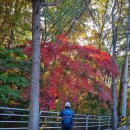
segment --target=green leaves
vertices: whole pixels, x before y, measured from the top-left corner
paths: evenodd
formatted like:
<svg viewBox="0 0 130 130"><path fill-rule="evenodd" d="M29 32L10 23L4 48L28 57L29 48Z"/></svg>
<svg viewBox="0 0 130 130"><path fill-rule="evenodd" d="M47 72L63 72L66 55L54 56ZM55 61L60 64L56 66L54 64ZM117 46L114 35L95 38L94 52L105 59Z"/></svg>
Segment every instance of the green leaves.
<svg viewBox="0 0 130 130"><path fill-rule="evenodd" d="M26 55L24 54L23 54L22 50L18 49L6 49L0 48L0 68L1 72L9 71L10 69L10 71L15 70L13 71L19 72L20 70L25 71L29 71L29 70L31 63L32 62L30 62L26 59Z"/></svg>
<svg viewBox="0 0 130 130"><path fill-rule="evenodd" d="M9 74L3 73L5 74L0 74L0 79L3 83L4 84L15 84L17 86L26 87L27 83L27 80L24 78L18 75L14 74Z"/></svg>
<svg viewBox="0 0 130 130"><path fill-rule="evenodd" d="M19 98L19 94L18 90L15 90L11 88L8 86L0 86L0 100L1 98L0 103L4 105L4 104L8 104L10 101L11 100L17 101Z"/></svg>
<svg viewBox="0 0 130 130"><path fill-rule="evenodd" d="M0 100L1 98L0 103L3 105L12 105L10 104L16 105L20 100L20 92L22 88L26 87L28 83L27 82L26 72L27 74L29 71L30 63L31 62L27 61L26 56L27 55L23 54L22 50L18 49L10 49L0 48Z"/></svg>

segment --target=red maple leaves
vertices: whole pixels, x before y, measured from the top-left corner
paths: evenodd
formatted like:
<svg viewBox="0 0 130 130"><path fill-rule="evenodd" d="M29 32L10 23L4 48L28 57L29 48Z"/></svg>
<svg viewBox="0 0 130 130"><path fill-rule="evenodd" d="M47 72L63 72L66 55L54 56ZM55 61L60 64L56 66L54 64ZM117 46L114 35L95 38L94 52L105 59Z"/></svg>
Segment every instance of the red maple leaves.
<svg viewBox="0 0 130 130"><path fill-rule="evenodd" d="M71 44L64 34L61 35L56 37L58 38L56 42L57 43L49 43L42 42L41 45L41 61L44 65L44 69L46 69L46 71L41 71L41 76L42 78L43 75L44 79L41 78L42 83L41 85L40 92L41 96L40 97L41 101L40 99L41 108L44 109L54 109L56 108L55 103L56 99L62 106L66 100L70 100L74 103L72 104L74 105L79 101L81 96L83 97L86 93L90 93L95 96L98 96L100 100L104 102L104 107L106 107L105 101L107 101L111 102L111 96L110 87L109 89L104 81L104 78L109 75L109 76L113 76L112 75L116 77L118 73L117 72L116 66L113 62L110 55L103 51L98 50L98 49L91 45L87 46L81 46L78 44ZM25 49L25 53L29 56L31 56L32 47L30 43Z"/></svg>

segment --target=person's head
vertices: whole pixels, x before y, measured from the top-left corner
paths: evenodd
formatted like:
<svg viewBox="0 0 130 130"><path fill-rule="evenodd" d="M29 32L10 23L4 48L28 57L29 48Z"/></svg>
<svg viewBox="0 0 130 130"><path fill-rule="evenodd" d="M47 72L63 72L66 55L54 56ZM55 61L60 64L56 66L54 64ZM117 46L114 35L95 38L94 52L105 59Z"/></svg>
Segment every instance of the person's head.
<svg viewBox="0 0 130 130"><path fill-rule="evenodd" d="M66 102L65 104L65 108L70 108L71 107L70 102Z"/></svg>

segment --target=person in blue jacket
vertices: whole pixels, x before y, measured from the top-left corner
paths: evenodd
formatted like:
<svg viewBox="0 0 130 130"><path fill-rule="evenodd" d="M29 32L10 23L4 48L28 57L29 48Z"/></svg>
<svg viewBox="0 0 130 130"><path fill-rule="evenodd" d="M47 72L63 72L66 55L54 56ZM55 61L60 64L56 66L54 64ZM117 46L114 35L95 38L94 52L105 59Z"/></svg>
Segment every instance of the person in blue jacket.
<svg viewBox="0 0 130 130"><path fill-rule="evenodd" d="M74 113L72 109L70 109L71 105L70 106L70 102L66 102L65 105L65 109L61 111L60 116L62 117L61 124L62 130L72 130L73 126L73 121Z"/></svg>

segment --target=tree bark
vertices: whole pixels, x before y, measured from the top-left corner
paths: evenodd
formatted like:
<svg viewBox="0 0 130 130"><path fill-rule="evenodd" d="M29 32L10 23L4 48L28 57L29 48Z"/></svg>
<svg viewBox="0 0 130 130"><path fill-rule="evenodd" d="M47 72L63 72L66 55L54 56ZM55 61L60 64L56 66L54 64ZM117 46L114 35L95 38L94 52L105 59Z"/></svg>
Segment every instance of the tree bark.
<svg viewBox="0 0 130 130"><path fill-rule="evenodd" d="M113 101L112 108L112 130L117 130L117 116L116 103L116 80L113 76L112 78L112 97Z"/></svg>
<svg viewBox="0 0 130 130"><path fill-rule="evenodd" d="M126 47L125 62L124 61L125 65L124 68L123 83L122 98L122 117L126 118L125 119L126 121L127 109L126 111L127 107L127 93L128 89L127 91L128 83L128 61L129 51L130 37L130 30L128 27L127 33L127 38ZM128 26L129 28L130 26L130 0L128 0ZM126 124L125 122L123 126L122 124L122 130L126 130Z"/></svg>
<svg viewBox="0 0 130 130"><path fill-rule="evenodd" d="M29 125L28 123L29 130L39 130L39 87L40 71L40 0L32 0L32 6L33 10L32 15L32 49L33 47L32 52L32 69L31 86L31 91L30 104L29 121Z"/></svg>
<svg viewBox="0 0 130 130"><path fill-rule="evenodd" d="M123 83L124 69L124 65L123 63L122 70L120 80L120 84L119 93L118 100L117 113L118 116L121 116L121 109L122 105L121 107L122 103L122 93L123 87ZM124 62L125 64L125 61Z"/></svg>
<svg viewBox="0 0 130 130"><path fill-rule="evenodd" d="M112 109L112 130L117 130L117 117L116 102L116 81L115 77L112 76L112 102L113 100ZM114 12L115 8L116 0L113 0L112 13L111 12L112 16L112 42L113 52L113 57L112 55L113 58L114 63L116 59L116 50L117 36L117 28L115 26Z"/></svg>

